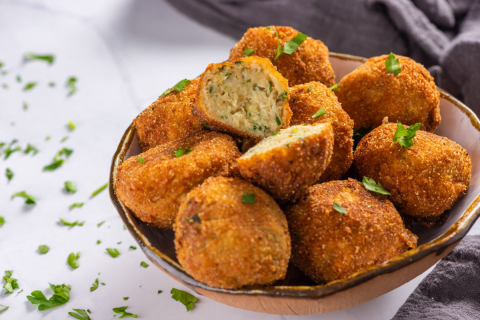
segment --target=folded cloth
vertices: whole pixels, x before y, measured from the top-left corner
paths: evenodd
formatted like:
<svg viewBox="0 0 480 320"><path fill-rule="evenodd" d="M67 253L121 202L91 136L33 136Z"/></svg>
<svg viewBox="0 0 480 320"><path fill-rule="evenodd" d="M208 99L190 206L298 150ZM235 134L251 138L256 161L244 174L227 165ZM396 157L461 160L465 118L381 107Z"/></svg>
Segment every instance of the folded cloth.
<svg viewBox="0 0 480 320"><path fill-rule="evenodd" d="M248 27L271 25L282 25L291 26L313 37L321 40L333 51L369 57L393 52L397 54L409 56L429 68L438 85L463 100L471 108L480 114L480 90L476 89L480 81L480 70L477 66L480 58L480 0L345 0L339 1L301 0L166 0L172 5L188 16L218 31L239 39Z"/></svg>
<svg viewBox="0 0 480 320"><path fill-rule="evenodd" d="M464 320L480 318L480 235L474 236L467 236L452 252L439 262L432 272L424 278L424 279L399 310L392 320L414 319L418 320L422 319L435 320L449 320L460 319Z"/></svg>

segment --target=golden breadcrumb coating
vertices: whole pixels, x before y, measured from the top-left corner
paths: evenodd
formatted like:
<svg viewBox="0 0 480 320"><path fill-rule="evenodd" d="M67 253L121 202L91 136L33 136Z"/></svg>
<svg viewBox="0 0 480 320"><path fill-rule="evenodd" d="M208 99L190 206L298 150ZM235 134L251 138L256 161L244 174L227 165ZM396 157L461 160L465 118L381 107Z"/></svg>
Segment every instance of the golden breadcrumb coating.
<svg viewBox="0 0 480 320"><path fill-rule="evenodd" d="M405 148L392 141L398 125L389 123L382 125L365 136L358 145L354 157L354 164L360 176L367 176L382 184L384 188L391 193L390 199L401 213L420 218L436 219L446 210L450 209L459 198L464 195L469 185L471 176L471 158L461 146L447 138L423 131L418 130L410 148Z"/></svg>
<svg viewBox="0 0 480 320"><path fill-rule="evenodd" d="M248 285L259 285L268 284L285 277L290 256L291 246L286 218L280 208L267 193L247 182L236 178L213 177L208 179L201 185L192 190L182 201L175 223L175 247L178 260L190 275L197 280L211 286L228 289L237 288ZM242 201L245 194L255 194L254 203L246 203Z"/></svg>
<svg viewBox="0 0 480 320"><path fill-rule="evenodd" d="M290 107L293 113L290 123L292 125L323 123L329 122L332 124L334 135L334 141L333 154L330 163L324 173L320 178L322 182L340 179L345 174L352 164L353 158L353 128L354 124L348 115L342 108L335 95L331 90L324 85L318 82L311 82L302 85L298 85L290 88ZM326 114L313 118L313 117L322 107Z"/></svg>
<svg viewBox="0 0 480 320"><path fill-rule="evenodd" d="M281 130L278 134L266 138L249 150L237 160L240 172L243 178L259 186L281 202L293 202L300 198L307 191L308 187L315 183L323 173L330 161L332 155L334 139L332 127L330 123L311 126L296 126Z"/></svg>
<svg viewBox="0 0 480 320"><path fill-rule="evenodd" d="M115 191L119 199L142 221L161 228L172 228L173 223L181 201L189 191L200 184L209 177L215 175L230 174L230 166L235 163L235 159L241 155L234 141L230 136L214 132L203 131L194 135L160 145L136 156L129 158L118 168L116 180Z"/></svg>
<svg viewBox="0 0 480 320"><path fill-rule="evenodd" d="M274 27L278 33L280 49L300 32L290 27L282 26L273 26L269 29L263 27L249 28L239 42L231 49L230 56L230 60L235 60L244 57L244 49L254 49L250 56L257 56L269 59L277 68L277 69L289 82L290 86L306 83L312 81L318 81L328 86L335 84L335 77L334 72L329 61L329 51L322 41L313 39L309 37L290 55L284 53L280 55L277 61L274 60L277 54L277 38Z"/></svg>
<svg viewBox="0 0 480 320"><path fill-rule="evenodd" d="M199 79L194 79L180 92L173 91L165 96L160 96L155 102L136 117L133 121L136 127L142 149L144 151L161 144L188 136L200 131L203 129L202 122L192 114L192 107L194 102Z"/></svg>
<svg viewBox="0 0 480 320"><path fill-rule="evenodd" d="M306 196L296 204L286 210L292 242L292 259L295 264L316 282L328 282L346 278L357 272L382 263L395 257L416 246L418 237L405 228L401 217L393 205L386 197L367 191L360 182L352 179L340 181L333 181L312 186ZM340 213L334 209L334 203L340 205L347 213Z"/></svg>
<svg viewBox="0 0 480 320"><path fill-rule="evenodd" d="M193 109L193 114L203 121L208 123L209 128L222 131L236 135L257 140L276 132L283 128L288 127L291 115L291 111L288 105L288 82L280 73L275 70L269 60L257 57L248 57L238 61L210 64L202 75L198 87L196 99Z"/></svg>
<svg viewBox="0 0 480 320"><path fill-rule="evenodd" d="M439 102L439 92L431 75L422 65L407 57L397 55L401 65L401 71L397 75L387 72L385 62L387 55L369 58L366 63L356 69L341 80L338 88L335 92L343 108L353 119L356 131L362 127L373 129L381 125L384 117L388 117L390 123L399 121L403 124L410 125L421 122L423 130L434 132L441 120Z"/></svg>

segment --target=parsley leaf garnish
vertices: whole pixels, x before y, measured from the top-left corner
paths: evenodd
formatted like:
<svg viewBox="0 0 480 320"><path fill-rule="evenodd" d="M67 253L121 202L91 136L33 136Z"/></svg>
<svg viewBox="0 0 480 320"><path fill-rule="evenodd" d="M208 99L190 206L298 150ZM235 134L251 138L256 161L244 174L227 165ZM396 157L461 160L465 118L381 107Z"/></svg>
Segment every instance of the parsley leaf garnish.
<svg viewBox="0 0 480 320"><path fill-rule="evenodd" d="M162 93L162 94L160 97L167 95L173 91L180 92L190 83L190 80L186 79L184 79L175 84L173 88L169 89Z"/></svg>
<svg viewBox="0 0 480 320"><path fill-rule="evenodd" d="M61 218L59 218L62 225L72 227L79 226L83 226L85 222L84 221L82 222L77 221L79 220L72 222L70 222Z"/></svg>
<svg viewBox="0 0 480 320"><path fill-rule="evenodd" d="M135 250L138 249L134 246L130 246L129 249L131 250Z"/></svg>
<svg viewBox="0 0 480 320"><path fill-rule="evenodd" d="M182 147L174 151L174 153L175 157L179 157L185 154L187 154L191 152L193 150L189 149L186 149L186 147Z"/></svg>
<svg viewBox="0 0 480 320"><path fill-rule="evenodd" d="M149 266L149 264L145 263L147 262L141 261L140 265L145 268L148 268Z"/></svg>
<svg viewBox="0 0 480 320"><path fill-rule="evenodd" d="M59 151L58 151L54 157L54 162L49 165L45 166L44 166L43 170L46 171L51 171L55 170L62 165L65 161L73 152L73 150L65 148L63 148Z"/></svg>
<svg viewBox="0 0 480 320"><path fill-rule="evenodd" d="M5 283L3 287L5 290L5 294L9 294L13 293L14 289L18 289L19 287L17 280L18 279L12 278L13 271L9 270L8 270L4 272L7 275L3 276Z"/></svg>
<svg viewBox="0 0 480 320"><path fill-rule="evenodd" d="M39 245L38 248L38 250L40 254L44 254L49 253L47 252L51 249L46 245Z"/></svg>
<svg viewBox="0 0 480 320"><path fill-rule="evenodd" d="M337 84L335 84L333 85L329 88L331 91L336 91L339 87L339 85Z"/></svg>
<svg viewBox="0 0 480 320"><path fill-rule="evenodd" d="M76 85L77 81L77 78L75 77L70 77L67 79L66 86L69 91L68 94L70 96L76 93L77 89Z"/></svg>
<svg viewBox="0 0 480 320"><path fill-rule="evenodd" d="M68 316L69 315L76 319L81 320L91 320L87 313L84 309L71 309L75 312L68 312Z"/></svg>
<svg viewBox="0 0 480 320"><path fill-rule="evenodd" d="M145 164L145 159L143 157L139 157L138 159L137 157L138 162L143 164L144 162Z"/></svg>
<svg viewBox="0 0 480 320"><path fill-rule="evenodd" d="M105 222L106 221L102 221L96 225L98 226L96 227L101 227Z"/></svg>
<svg viewBox="0 0 480 320"><path fill-rule="evenodd" d="M117 249L113 248L107 248L106 250L112 258L115 258L120 255L120 253Z"/></svg>
<svg viewBox="0 0 480 320"><path fill-rule="evenodd" d="M186 306L187 312L193 309L194 305L198 300L196 297L185 291L174 288L172 288L170 293L172 294L172 299L173 299L180 302Z"/></svg>
<svg viewBox="0 0 480 320"><path fill-rule="evenodd" d="M0 226L3 226L5 222L5 220L3 216L0 216Z"/></svg>
<svg viewBox="0 0 480 320"><path fill-rule="evenodd" d="M244 56L247 57L254 52L254 49L249 48L245 48L244 51Z"/></svg>
<svg viewBox="0 0 480 320"><path fill-rule="evenodd" d="M12 169L6 168L6 170L5 174L9 182L13 177L14 175L13 171L10 170Z"/></svg>
<svg viewBox="0 0 480 320"><path fill-rule="evenodd" d="M275 118L277 125L281 125L282 124L278 116L276 114Z"/></svg>
<svg viewBox="0 0 480 320"><path fill-rule="evenodd" d="M137 318L138 316L137 314L133 314L128 312L126 312L126 308L127 310L128 306L125 306L121 307L113 308L113 311L114 313L118 313L122 314L118 317L120 318L124 318L128 317Z"/></svg>
<svg viewBox="0 0 480 320"><path fill-rule="evenodd" d="M316 118L321 116L325 114L326 113L323 107L319 109L312 117L312 118Z"/></svg>
<svg viewBox="0 0 480 320"><path fill-rule="evenodd" d="M364 176L362 182L364 186L367 190L371 191L384 195L392 195L388 191L384 189L384 188L380 183L376 183L374 179Z"/></svg>
<svg viewBox="0 0 480 320"><path fill-rule="evenodd" d="M28 91L34 88L37 84L37 82L30 82L28 83L24 86L23 91Z"/></svg>
<svg viewBox="0 0 480 320"><path fill-rule="evenodd" d="M71 120L69 120L67 124L67 127L72 131L76 129L76 124Z"/></svg>
<svg viewBox="0 0 480 320"><path fill-rule="evenodd" d="M96 190L91 194L91 198L95 197L97 195L101 192L108 187L108 182Z"/></svg>
<svg viewBox="0 0 480 320"><path fill-rule="evenodd" d="M71 210L75 208L79 208L83 207L84 203L83 202L81 203L73 203L73 204L69 206L69 210Z"/></svg>
<svg viewBox="0 0 480 320"><path fill-rule="evenodd" d="M32 53L27 53L24 55L24 59L27 61L38 60L46 61L49 65L53 64L55 57L54 59L54 55L49 54L45 55L40 55Z"/></svg>
<svg viewBox="0 0 480 320"><path fill-rule="evenodd" d="M72 269L75 269L79 267L78 260L80 257L80 253L78 252L77 254L73 253L70 253L67 260L68 263Z"/></svg>
<svg viewBox="0 0 480 320"><path fill-rule="evenodd" d="M398 58L392 53L391 52L388 56L388 57L385 62L385 65L387 72L397 75L401 72L401 65Z"/></svg>
<svg viewBox="0 0 480 320"><path fill-rule="evenodd" d="M36 155L39 151L36 147L29 143L28 142L26 149L25 147L24 153L26 154L33 153L31 154Z"/></svg>
<svg viewBox="0 0 480 320"><path fill-rule="evenodd" d="M77 190L75 183L74 183L70 181L65 181L64 185L65 187L66 192L71 193L75 193Z"/></svg>
<svg viewBox="0 0 480 320"><path fill-rule="evenodd" d="M159 290L158 289L157 294L159 294L163 293L163 290Z"/></svg>
<svg viewBox="0 0 480 320"><path fill-rule="evenodd" d="M252 194L244 193L242 197L242 202L244 203L253 204L255 201L255 194Z"/></svg>
<svg viewBox="0 0 480 320"><path fill-rule="evenodd" d="M342 214L347 214L347 212L342 206L335 202L333 204L333 209L338 212Z"/></svg>
<svg viewBox="0 0 480 320"><path fill-rule="evenodd" d="M402 147L407 148L411 147L414 143L413 139L416 135L416 131L420 130L421 123L416 123L415 125L409 126L406 130L405 128L401 123L397 121L397 127L393 140L394 143L398 142Z"/></svg>
<svg viewBox="0 0 480 320"><path fill-rule="evenodd" d="M287 92L283 92L282 94L281 92L281 97L283 101L284 101L288 99L288 96Z"/></svg>
<svg viewBox="0 0 480 320"><path fill-rule="evenodd" d="M63 284L61 285L56 285L50 284L50 289L55 293L47 300L44 294L39 290L33 291L30 296L27 296L27 299L33 304L39 304L38 310L42 311L67 303L70 299L70 294L71 286Z"/></svg>
<svg viewBox="0 0 480 320"><path fill-rule="evenodd" d="M99 285L99 281L97 277L96 279L90 288L90 292L92 292L98 289Z"/></svg>
<svg viewBox="0 0 480 320"><path fill-rule="evenodd" d="M296 35L296 36L286 43L284 45L283 49L280 49L279 42L278 34L276 30L275 28L275 30L277 37L277 54L274 60L275 61L279 58L281 54L285 53L291 55L305 40L305 39L309 36L300 32Z"/></svg>
<svg viewBox="0 0 480 320"><path fill-rule="evenodd" d="M21 197L25 199L25 204L30 205L36 204L36 202L37 198L28 194L24 191L19 191L21 192L17 192L12 195L12 198L19 197Z"/></svg>

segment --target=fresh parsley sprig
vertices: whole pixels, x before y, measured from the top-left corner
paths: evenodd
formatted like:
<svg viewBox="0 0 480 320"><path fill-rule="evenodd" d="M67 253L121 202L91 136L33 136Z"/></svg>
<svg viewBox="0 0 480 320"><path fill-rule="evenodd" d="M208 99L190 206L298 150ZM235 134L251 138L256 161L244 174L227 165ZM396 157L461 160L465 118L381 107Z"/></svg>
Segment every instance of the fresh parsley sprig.
<svg viewBox="0 0 480 320"><path fill-rule="evenodd" d="M173 91L179 92L183 91L186 87L191 81L187 79L184 79L175 84L173 88L169 89L162 93L162 94L160 97L167 95Z"/></svg>
<svg viewBox="0 0 480 320"><path fill-rule="evenodd" d="M396 143L398 142L402 147L406 148L410 148L414 143L413 139L416 135L416 133L420 128L421 127L421 123L417 123L414 125L410 126L406 129L398 120L397 123L397 128L393 138L393 142Z"/></svg>
<svg viewBox="0 0 480 320"><path fill-rule="evenodd" d="M380 183L376 183L374 179L364 176L362 182L365 188L366 189L370 191L378 193L384 195L391 195L391 193L386 190Z"/></svg>
<svg viewBox="0 0 480 320"><path fill-rule="evenodd" d="M187 312L193 309L194 305L198 300L196 297L185 291L174 288L172 288L170 293L172 294L172 299L173 299L180 302L186 306Z"/></svg>
<svg viewBox="0 0 480 320"><path fill-rule="evenodd" d="M5 282L4 286L3 287L5 290L5 294L9 294L13 293L14 290L19 288L18 281L17 279L13 278L12 279L13 271L9 270L6 270L5 273L6 274L3 278Z"/></svg>
<svg viewBox="0 0 480 320"><path fill-rule="evenodd" d="M397 75L401 72L401 65L398 58L392 53L390 53L387 58L385 62L385 65L387 72Z"/></svg>
<svg viewBox="0 0 480 320"><path fill-rule="evenodd" d="M27 296L27 299L33 304L39 304L38 309L39 311L43 311L60 305L66 304L70 299L70 294L71 286L63 284L61 285L56 285L50 284L50 288L54 293L48 300L42 292L43 291L37 290L33 291L30 296Z"/></svg>
<svg viewBox="0 0 480 320"><path fill-rule="evenodd" d="M333 202L333 209L338 212L342 214L347 214L347 211L339 204L335 202Z"/></svg>
<svg viewBox="0 0 480 320"><path fill-rule="evenodd" d="M284 53L290 55L297 50L300 45L305 41L308 36L308 35L304 34L300 32L294 37L291 40L284 44L283 48L280 48L280 42L278 33L275 27L274 26L270 26L266 28L268 29L272 29L275 31L277 43L277 53L273 61L277 61L280 56Z"/></svg>

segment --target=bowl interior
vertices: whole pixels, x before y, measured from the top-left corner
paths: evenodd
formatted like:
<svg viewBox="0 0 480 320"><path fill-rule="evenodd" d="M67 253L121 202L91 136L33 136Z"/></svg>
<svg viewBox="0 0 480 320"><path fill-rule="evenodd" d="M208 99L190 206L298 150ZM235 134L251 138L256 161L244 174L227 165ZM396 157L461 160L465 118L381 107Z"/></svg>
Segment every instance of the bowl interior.
<svg viewBox="0 0 480 320"><path fill-rule="evenodd" d="M441 225L428 229L419 225L414 225L413 232L419 236L419 246L416 250L421 251L422 247L426 248L434 243L436 239L445 234L469 208L469 211L475 210L475 216L478 208L477 198L480 193L480 182L477 178L479 173L477 169L480 161L480 124L477 118L470 110L450 96L445 92L441 91L441 100L440 104L442 120L440 125L435 133L447 137L463 146L471 156L473 166L471 184L467 194L459 200L449 212L448 217L445 222ZM162 269L176 269L175 273L185 273L177 261L173 243L174 231L170 230L153 228L137 219L127 208L123 207L126 215L130 230L140 236L138 238L144 250L153 260L162 261ZM363 58L337 54L332 53L330 59L336 75L337 82L344 76L362 64ZM314 283L304 277L292 276L287 276L286 280L275 285L281 285L284 290L291 286L297 286L314 285ZM125 159L141 153L138 138L135 133L125 155ZM210 288L192 279L186 273L182 279L189 284L201 287ZM236 290L220 290L224 291L233 292ZM473 221L467 225L472 226ZM463 235L467 232L463 229Z"/></svg>

